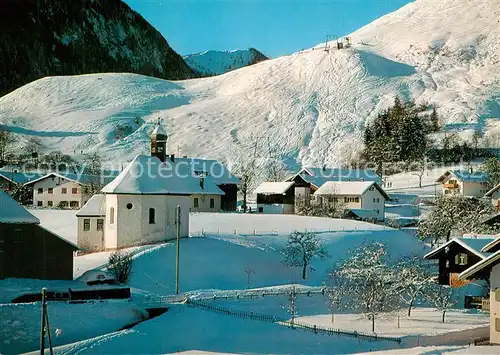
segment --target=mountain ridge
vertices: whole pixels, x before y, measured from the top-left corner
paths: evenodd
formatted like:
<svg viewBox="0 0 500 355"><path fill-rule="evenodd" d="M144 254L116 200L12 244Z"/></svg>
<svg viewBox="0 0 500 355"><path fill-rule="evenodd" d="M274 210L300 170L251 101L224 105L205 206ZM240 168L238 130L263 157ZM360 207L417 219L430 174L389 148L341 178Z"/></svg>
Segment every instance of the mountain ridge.
<svg viewBox="0 0 500 355"><path fill-rule="evenodd" d="M205 77L208 76L220 75L243 67L252 65L265 60L270 59L255 48L251 47L247 49L225 50L209 50L197 53L187 55L183 57L189 66L196 72Z"/></svg>
<svg viewBox="0 0 500 355"><path fill-rule="evenodd" d="M162 35L141 16L121 0L96 1L88 0L76 1L54 0L4 0L0 6L0 60L3 64L0 69L0 95L7 93L27 83L45 76L85 74L99 72L132 72L174 80L184 79L194 77L194 73L183 60L169 45Z"/></svg>

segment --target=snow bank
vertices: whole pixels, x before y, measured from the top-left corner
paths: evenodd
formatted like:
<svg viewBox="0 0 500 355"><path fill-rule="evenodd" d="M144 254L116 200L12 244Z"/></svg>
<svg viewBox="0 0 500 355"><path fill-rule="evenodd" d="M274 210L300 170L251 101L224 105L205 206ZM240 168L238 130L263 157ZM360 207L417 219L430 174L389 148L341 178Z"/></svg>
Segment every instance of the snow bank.
<svg viewBox="0 0 500 355"><path fill-rule="evenodd" d="M146 317L144 311L128 301L118 301L94 302L79 304L71 304L63 302L49 302L48 307L49 319L53 344L57 346L119 330L127 325L140 321ZM36 350L39 346L41 307L40 302L25 304L0 304L0 353L21 353ZM56 329L60 329L62 333L57 337Z"/></svg>

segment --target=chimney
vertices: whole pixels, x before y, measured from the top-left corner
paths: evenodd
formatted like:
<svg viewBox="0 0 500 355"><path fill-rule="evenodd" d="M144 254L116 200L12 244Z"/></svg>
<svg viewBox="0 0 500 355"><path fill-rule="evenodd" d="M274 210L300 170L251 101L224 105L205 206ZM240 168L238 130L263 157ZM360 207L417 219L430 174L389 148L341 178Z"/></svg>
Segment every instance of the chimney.
<svg viewBox="0 0 500 355"><path fill-rule="evenodd" d="M471 165L469 168L469 174L473 174L473 168Z"/></svg>
<svg viewBox="0 0 500 355"><path fill-rule="evenodd" d="M187 155L183 155L183 158L186 159L187 157Z"/></svg>
<svg viewBox="0 0 500 355"><path fill-rule="evenodd" d="M323 164L322 169L324 171L326 171L326 164Z"/></svg>
<svg viewBox="0 0 500 355"><path fill-rule="evenodd" d="M205 179L204 175L200 175L200 186L203 190L204 188L204 179Z"/></svg>
<svg viewBox="0 0 500 355"><path fill-rule="evenodd" d="M171 154L170 157L171 162L175 162L175 154Z"/></svg>

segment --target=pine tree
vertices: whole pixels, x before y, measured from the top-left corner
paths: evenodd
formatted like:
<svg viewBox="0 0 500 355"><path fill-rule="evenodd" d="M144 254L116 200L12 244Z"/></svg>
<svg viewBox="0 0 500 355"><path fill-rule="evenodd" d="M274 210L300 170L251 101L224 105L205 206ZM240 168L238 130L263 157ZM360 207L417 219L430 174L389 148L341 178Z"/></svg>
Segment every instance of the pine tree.
<svg viewBox="0 0 500 355"><path fill-rule="evenodd" d="M440 130L439 119L436 108L434 107L432 112L430 116L430 122L431 130L434 132L436 132Z"/></svg>

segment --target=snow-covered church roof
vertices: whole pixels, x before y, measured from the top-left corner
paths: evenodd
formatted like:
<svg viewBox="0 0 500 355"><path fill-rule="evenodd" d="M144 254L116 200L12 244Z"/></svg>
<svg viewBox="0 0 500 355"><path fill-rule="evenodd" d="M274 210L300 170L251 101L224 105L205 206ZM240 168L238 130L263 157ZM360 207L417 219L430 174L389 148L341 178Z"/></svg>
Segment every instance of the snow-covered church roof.
<svg viewBox="0 0 500 355"><path fill-rule="evenodd" d="M101 194L94 194L87 202L76 214L77 217L98 217L106 215L105 208L105 195Z"/></svg>
<svg viewBox="0 0 500 355"><path fill-rule="evenodd" d="M178 195L209 194L216 195L224 195L224 192L216 185L208 179L201 180L201 176L195 176L187 171L176 168L176 165L161 162L157 157L153 156L138 155L132 161L116 178L102 189L102 193L115 194L150 194L163 195L167 194Z"/></svg>
<svg viewBox="0 0 500 355"><path fill-rule="evenodd" d="M161 124L157 124L152 133L152 135L167 135L167 133L165 129Z"/></svg>
<svg viewBox="0 0 500 355"><path fill-rule="evenodd" d="M0 190L0 223L17 224L39 224L40 222L38 218L33 215L29 212L10 196L5 192Z"/></svg>

